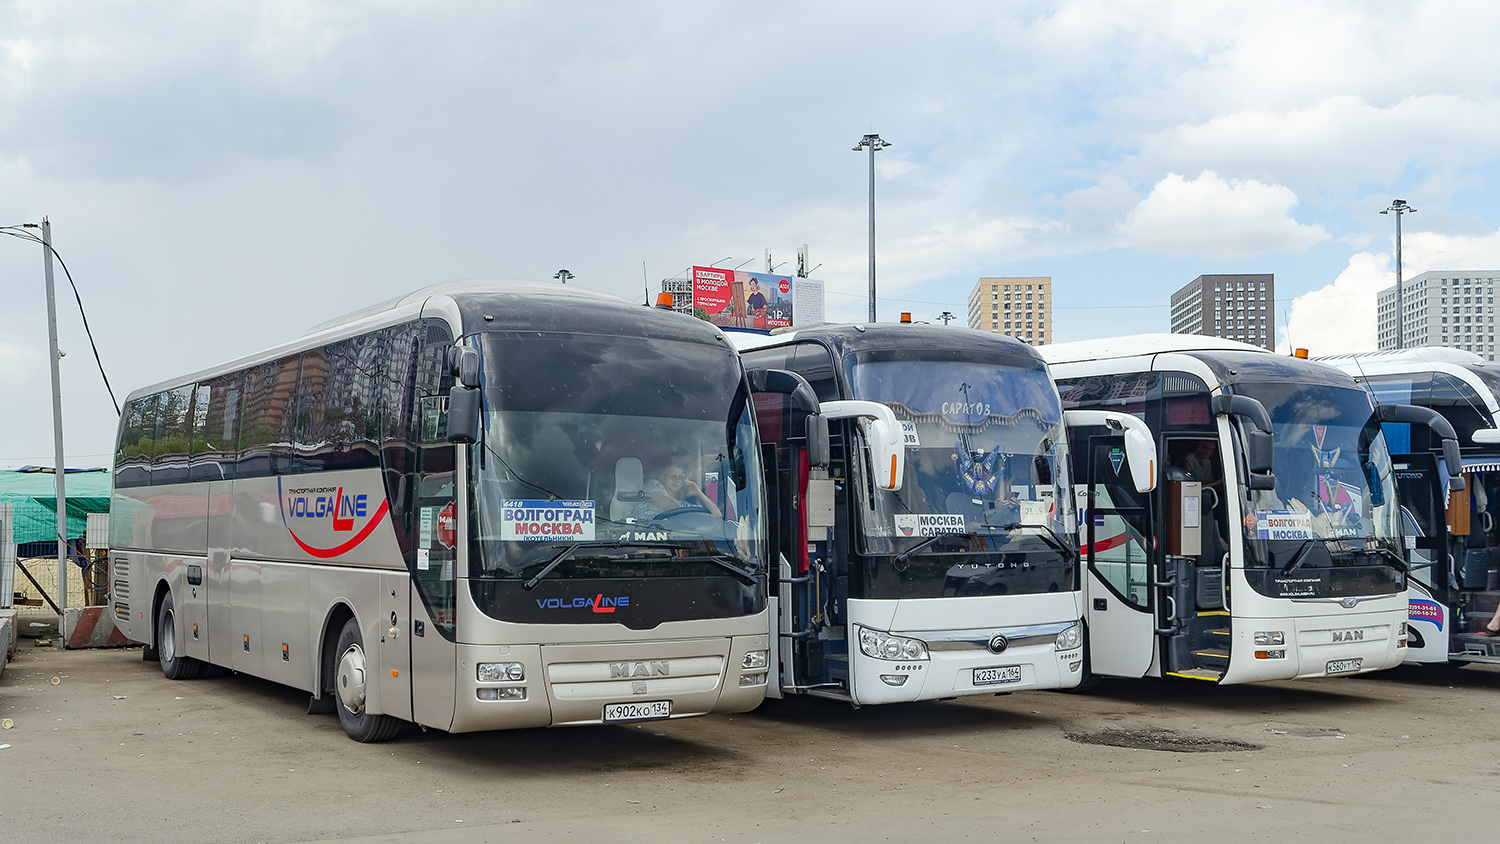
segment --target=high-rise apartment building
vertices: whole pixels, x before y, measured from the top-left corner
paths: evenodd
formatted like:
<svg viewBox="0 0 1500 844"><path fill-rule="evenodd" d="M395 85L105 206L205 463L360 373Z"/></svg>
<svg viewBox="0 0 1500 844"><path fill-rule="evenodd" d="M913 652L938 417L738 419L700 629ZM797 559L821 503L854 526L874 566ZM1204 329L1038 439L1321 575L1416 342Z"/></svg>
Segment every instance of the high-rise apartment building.
<svg viewBox="0 0 1500 844"><path fill-rule="evenodd" d="M1439 270L1426 272L1402 282L1402 342L1399 347L1442 346L1473 352L1488 360L1496 360L1495 297L1496 280L1500 278L1500 270ZM1377 346L1379 350L1397 349L1396 289L1393 285L1377 293Z"/></svg>
<svg viewBox="0 0 1500 844"><path fill-rule="evenodd" d="M1220 274L1200 276L1171 295L1171 332L1179 334L1198 334L1236 340L1270 349L1275 347L1274 303L1274 274Z"/></svg>
<svg viewBox="0 0 1500 844"><path fill-rule="evenodd" d="M1007 335L1032 345L1041 345L1052 341L1051 311L1051 277L986 277L979 280L969 296L969 326L974 329Z"/></svg>

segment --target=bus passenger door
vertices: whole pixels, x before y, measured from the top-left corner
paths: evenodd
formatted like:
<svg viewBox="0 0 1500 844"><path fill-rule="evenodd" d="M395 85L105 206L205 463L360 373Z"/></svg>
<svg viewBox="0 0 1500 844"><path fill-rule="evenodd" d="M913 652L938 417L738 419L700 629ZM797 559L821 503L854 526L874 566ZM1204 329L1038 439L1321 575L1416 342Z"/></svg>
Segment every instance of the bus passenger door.
<svg viewBox="0 0 1500 844"><path fill-rule="evenodd" d="M457 494L456 478L467 476L455 466L457 448L445 443L431 443L418 448L418 471L415 478L413 538L414 558L408 561L411 573L410 624L407 630L410 646L412 719L422 725L446 729L453 725L457 663L455 628L455 591L457 579L459 537L465 536L467 501Z"/></svg>
<svg viewBox="0 0 1500 844"><path fill-rule="evenodd" d="M1081 502L1084 555L1086 564L1084 589L1086 605L1090 670L1095 674L1119 677L1142 677L1150 670L1157 642L1151 583L1151 525L1148 493L1137 493L1121 436L1089 436L1088 441L1087 502Z"/></svg>
<svg viewBox="0 0 1500 844"><path fill-rule="evenodd" d="M1453 588L1453 568L1450 558L1444 483L1435 454L1424 452L1392 456L1397 498L1401 511L1402 548L1410 569L1408 580L1408 645L1406 662L1445 663L1448 659L1456 616L1457 593Z"/></svg>

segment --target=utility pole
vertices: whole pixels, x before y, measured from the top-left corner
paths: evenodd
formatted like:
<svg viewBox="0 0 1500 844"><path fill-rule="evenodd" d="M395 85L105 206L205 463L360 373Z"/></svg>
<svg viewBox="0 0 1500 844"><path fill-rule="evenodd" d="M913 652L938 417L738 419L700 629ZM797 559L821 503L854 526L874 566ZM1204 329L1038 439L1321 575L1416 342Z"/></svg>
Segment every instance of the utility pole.
<svg viewBox="0 0 1500 844"><path fill-rule="evenodd" d="M879 134L866 134L852 150L857 151L868 148L869 152L869 322L876 323L876 270L875 247L875 153L879 150L891 146L889 142L882 139Z"/></svg>
<svg viewBox="0 0 1500 844"><path fill-rule="evenodd" d="M554 274L553 278L558 279L565 285L569 279L573 278L576 276L567 269L561 269L556 273Z"/></svg>
<svg viewBox="0 0 1500 844"><path fill-rule="evenodd" d="M955 315L950 312L945 310L942 314L938 315L938 319L942 320L946 328L949 325L950 321L957 318Z"/></svg>
<svg viewBox="0 0 1500 844"><path fill-rule="evenodd" d="M47 302L51 380L53 409L56 476L56 497L59 610L64 612L67 607L67 518L63 432L58 339L53 267L53 255L50 237L50 222L45 216L41 224L44 253L44 266Z"/></svg>
<svg viewBox="0 0 1500 844"><path fill-rule="evenodd" d="M1395 258L1396 280L1396 350L1404 350L1404 311L1402 286L1403 282L1401 222L1402 214L1415 213L1418 209L1412 208L1404 199L1395 199L1388 208L1379 213L1384 214L1394 213L1396 220Z"/></svg>

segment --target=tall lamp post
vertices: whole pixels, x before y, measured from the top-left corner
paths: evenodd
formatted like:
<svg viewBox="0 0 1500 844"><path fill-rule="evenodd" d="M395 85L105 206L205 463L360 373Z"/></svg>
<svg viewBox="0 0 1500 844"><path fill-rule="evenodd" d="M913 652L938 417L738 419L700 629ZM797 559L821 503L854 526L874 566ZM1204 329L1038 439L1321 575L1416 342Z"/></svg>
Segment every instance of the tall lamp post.
<svg viewBox="0 0 1500 844"><path fill-rule="evenodd" d="M565 268L560 270L554 274L553 278L560 280L562 284L566 284L568 280L575 277L575 275Z"/></svg>
<svg viewBox="0 0 1500 844"><path fill-rule="evenodd" d="M1414 213L1418 210L1412 207L1403 199L1395 199L1387 209L1380 211L1382 215L1394 213L1396 220L1395 232L1396 306L1396 350L1404 349L1404 312L1402 284L1403 280L1401 229L1401 219L1403 214Z"/></svg>
<svg viewBox="0 0 1500 844"><path fill-rule="evenodd" d="M868 148L869 154L869 322L876 323L876 274L875 251L875 153L879 150L891 146L890 142L883 140L879 134L866 134L852 150L857 151Z"/></svg>
<svg viewBox="0 0 1500 844"><path fill-rule="evenodd" d="M949 311L945 311L936 317L944 322L945 327L949 325L950 321L958 318Z"/></svg>

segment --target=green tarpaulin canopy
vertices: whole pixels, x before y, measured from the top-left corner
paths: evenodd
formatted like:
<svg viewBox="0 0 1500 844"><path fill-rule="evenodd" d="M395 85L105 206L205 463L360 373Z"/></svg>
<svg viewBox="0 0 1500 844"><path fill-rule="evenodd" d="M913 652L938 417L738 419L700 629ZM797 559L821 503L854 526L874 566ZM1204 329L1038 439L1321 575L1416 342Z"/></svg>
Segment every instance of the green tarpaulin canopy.
<svg viewBox="0 0 1500 844"><path fill-rule="evenodd" d="M14 541L18 544L37 542L55 542L57 533L56 482L55 474L35 472L0 472L0 503L7 502L14 504ZM67 510L67 539L78 539L85 534L87 513L109 512L111 485L111 476L107 471L65 472L65 487Z"/></svg>

